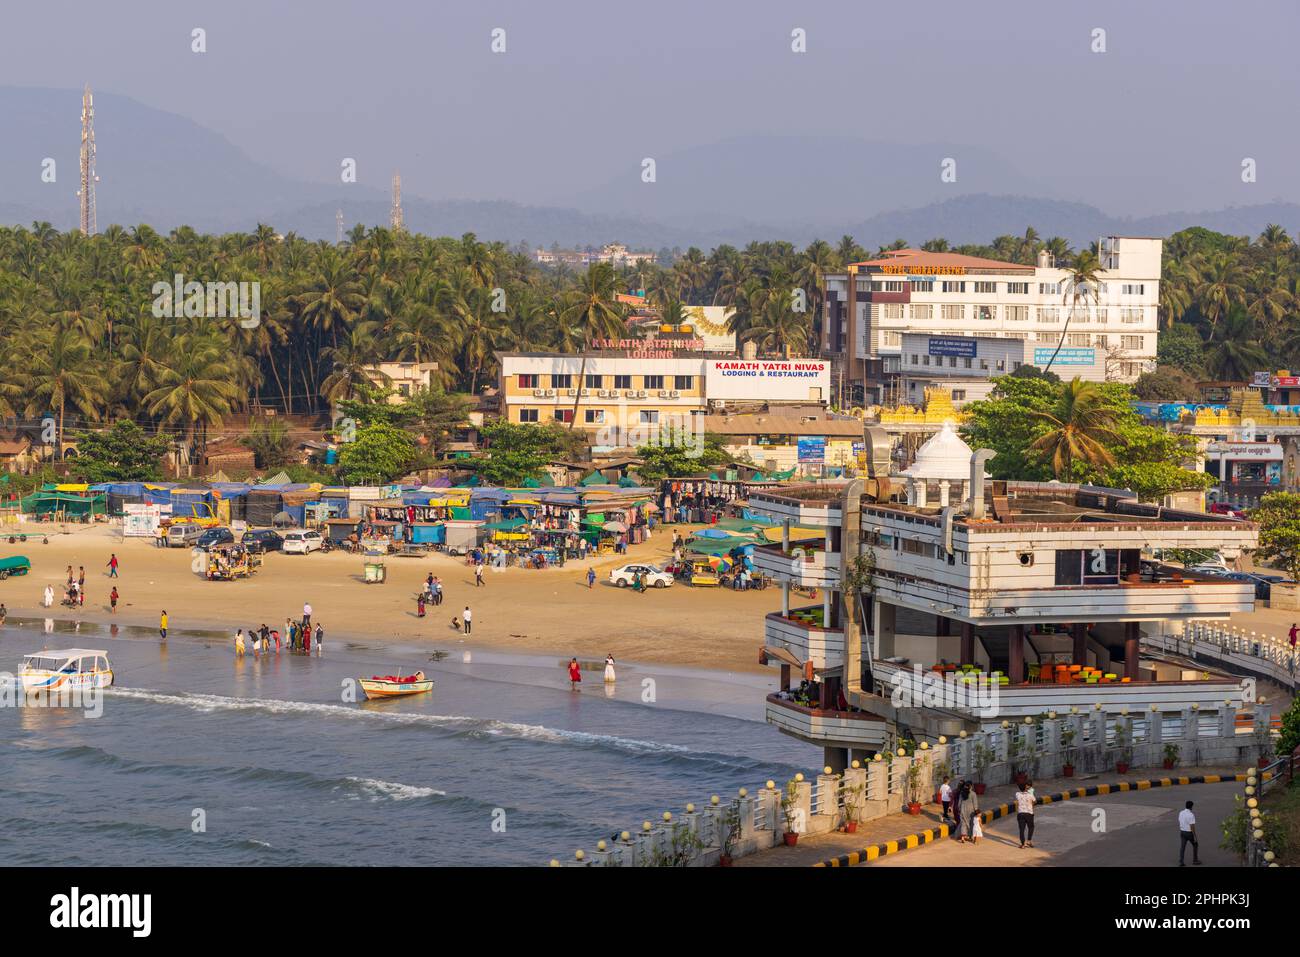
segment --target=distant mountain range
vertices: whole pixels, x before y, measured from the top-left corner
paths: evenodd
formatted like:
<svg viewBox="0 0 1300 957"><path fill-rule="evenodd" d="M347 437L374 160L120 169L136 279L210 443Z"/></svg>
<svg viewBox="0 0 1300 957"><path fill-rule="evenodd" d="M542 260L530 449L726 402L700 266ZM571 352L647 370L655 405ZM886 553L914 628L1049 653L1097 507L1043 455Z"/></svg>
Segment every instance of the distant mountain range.
<svg viewBox="0 0 1300 957"><path fill-rule="evenodd" d="M995 154L959 144L904 146L830 137L753 136L731 139L658 158L655 183L641 183L639 165L579 194L552 198L563 205L529 205L501 200L432 200L406 195L402 204L407 228L434 236L475 232L481 239L545 246L586 246L618 240L638 249L740 246L754 240L785 239L801 246L818 237L834 243L846 233L870 249L901 238L915 245L940 235L955 244L989 242L999 234L1019 234L1031 225L1043 236L1062 235L1078 247L1106 234L1164 236L1193 224L1236 235L1254 235L1273 222L1295 233L1300 226L1300 205L1283 202L1136 218L1113 217L1090 205L1050 197L1051 186L1031 180ZM249 230L260 222L313 239L334 239L336 210L342 208L346 225L387 223L390 203L385 189L294 180L258 162L222 136L186 118L148 107L130 98L96 92L96 131L101 181L97 192L99 225L148 223L163 233L182 223L203 231ZM44 219L66 230L77 224L79 90L0 87L0 223L25 225ZM939 158L960 156L960 181L964 193L938 179ZM47 156L57 162L57 182L41 182L41 163Z"/></svg>

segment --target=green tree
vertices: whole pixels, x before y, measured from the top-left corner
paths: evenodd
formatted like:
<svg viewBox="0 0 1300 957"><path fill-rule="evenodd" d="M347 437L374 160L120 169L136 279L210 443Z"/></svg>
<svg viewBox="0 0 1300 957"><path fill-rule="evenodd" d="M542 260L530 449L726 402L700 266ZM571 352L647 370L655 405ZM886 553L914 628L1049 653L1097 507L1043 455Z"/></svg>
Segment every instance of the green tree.
<svg viewBox="0 0 1300 957"><path fill-rule="evenodd" d="M1204 376L1204 344L1200 335L1192 325L1185 323L1176 323L1158 337L1157 360L1158 365L1174 367L1194 377Z"/></svg>
<svg viewBox="0 0 1300 957"><path fill-rule="evenodd" d="M723 447L721 436L706 432L703 436L667 431L656 444L638 447L636 455L643 459L643 463L637 470L642 480L651 482L666 478L703 474L715 467L730 461L732 457Z"/></svg>
<svg viewBox="0 0 1300 957"><path fill-rule="evenodd" d="M1250 518L1259 524L1259 544L1255 557L1279 562L1292 579L1300 580L1300 494L1285 492L1274 492L1263 496L1258 507L1251 512Z"/></svg>
<svg viewBox="0 0 1300 957"><path fill-rule="evenodd" d="M1196 399L1197 381L1177 366L1159 365L1155 370L1142 374L1133 385L1134 395L1143 400L1192 401Z"/></svg>
<svg viewBox="0 0 1300 957"><path fill-rule="evenodd" d="M585 439L581 439L555 422L543 425L519 424L499 420L485 426L482 431L488 453L470 460L470 465L487 483L498 486L520 486L526 479L538 479L548 463L558 460L571 459L576 452L575 439L585 444Z"/></svg>
<svg viewBox="0 0 1300 957"><path fill-rule="evenodd" d="M268 420L255 420L251 425L249 432L240 439L241 444L253 451L257 467L264 469L277 469L288 464L291 458L293 446L288 433L288 426L278 418Z"/></svg>
<svg viewBox="0 0 1300 957"><path fill-rule="evenodd" d="M161 460L171 449L172 439L165 434L151 435L129 420L119 420L106 430L81 433L77 439L77 456L75 470L87 483L153 481L162 477Z"/></svg>
<svg viewBox="0 0 1300 957"><path fill-rule="evenodd" d="M1064 387L1055 410L1034 413L1039 420L1048 423L1048 430L1030 443L1030 448L1050 459L1053 472L1058 479L1071 477L1072 463L1077 459L1096 467L1112 466L1116 462L1105 443L1117 441L1118 435L1113 428L1114 415L1106 406L1100 389L1095 383L1085 382L1076 377Z"/></svg>
<svg viewBox="0 0 1300 957"><path fill-rule="evenodd" d="M390 424L376 422L357 429L355 441L343 444L339 456L339 474L347 484L387 483L409 471L416 458L416 447L410 435L404 430Z"/></svg>

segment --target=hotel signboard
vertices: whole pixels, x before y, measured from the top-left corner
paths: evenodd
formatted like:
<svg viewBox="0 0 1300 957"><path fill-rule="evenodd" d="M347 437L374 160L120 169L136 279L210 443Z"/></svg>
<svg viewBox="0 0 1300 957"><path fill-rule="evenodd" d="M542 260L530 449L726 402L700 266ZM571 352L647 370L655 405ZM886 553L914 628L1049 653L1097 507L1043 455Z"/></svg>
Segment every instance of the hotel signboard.
<svg viewBox="0 0 1300 957"><path fill-rule="evenodd" d="M710 400L749 400L822 402L830 394L830 361L814 359L757 359L751 360L733 358L705 360L705 395Z"/></svg>
<svg viewBox="0 0 1300 957"><path fill-rule="evenodd" d="M826 437L822 436L804 436L798 438L797 446L798 462L804 464L819 464L825 462Z"/></svg>

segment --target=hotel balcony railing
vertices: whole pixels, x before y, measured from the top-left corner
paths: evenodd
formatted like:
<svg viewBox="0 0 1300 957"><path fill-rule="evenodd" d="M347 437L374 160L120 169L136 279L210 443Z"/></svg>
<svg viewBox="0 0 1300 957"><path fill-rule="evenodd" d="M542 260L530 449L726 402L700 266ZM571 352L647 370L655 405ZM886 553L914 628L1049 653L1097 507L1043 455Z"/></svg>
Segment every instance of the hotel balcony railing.
<svg viewBox="0 0 1300 957"><path fill-rule="evenodd" d="M842 489L833 485L810 485L793 487L775 492L754 492L748 500L750 510L780 521L789 519L793 526L816 527L838 527L842 519Z"/></svg>
<svg viewBox="0 0 1300 957"><path fill-rule="evenodd" d="M825 628L820 625L823 609L821 605L791 610L790 616L783 616L779 612L768 614L765 620L765 646L771 648L780 648L788 651L800 661L811 661L818 670L842 665L844 656L844 634L841 628ZM780 665L780 661L773 659L772 663Z"/></svg>
<svg viewBox="0 0 1300 957"><path fill-rule="evenodd" d="M804 543L793 544L789 553L783 552L780 545L760 546L753 549L752 559L756 569L778 581L787 581L804 587L823 588L838 587L840 580L840 556L838 552L827 552L819 539L815 546Z"/></svg>
<svg viewBox="0 0 1300 957"><path fill-rule="evenodd" d="M888 726L884 719L869 712L828 710L801 705L773 694L766 698L766 721L784 732L809 743L825 745L881 750L888 746Z"/></svg>

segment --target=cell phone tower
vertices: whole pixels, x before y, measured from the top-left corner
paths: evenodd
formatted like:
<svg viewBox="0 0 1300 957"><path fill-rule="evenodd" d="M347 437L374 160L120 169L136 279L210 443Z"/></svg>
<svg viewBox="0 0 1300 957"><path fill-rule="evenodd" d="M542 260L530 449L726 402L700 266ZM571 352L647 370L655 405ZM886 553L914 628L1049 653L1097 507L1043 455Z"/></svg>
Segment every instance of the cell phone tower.
<svg viewBox="0 0 1300 957"><path fill-rule="evenodd" d="M401 231L405 228L401 204L401 181L400 172L395 172L392 181L392 205L390 217L390 226L393 231Z"/></svg>
<svg viewBox="0 0 1300 957"><path fill-rule="evenodd" d="M90 236L96 233L96 214L95 185L99 179L95 171L96 150L94 136L94 119L93 96L88 83L83 90L81 125L82 123L80 154L80 183L78 194L80 201L80 230L83 235Z"/></svg>
<svg viewBox="0 0 1300 957"><path fill-rule="evenodd" d="M336 245L341 245L343 240L344 228L344 221L343 212L340 207L336 212Z"/></svg>

